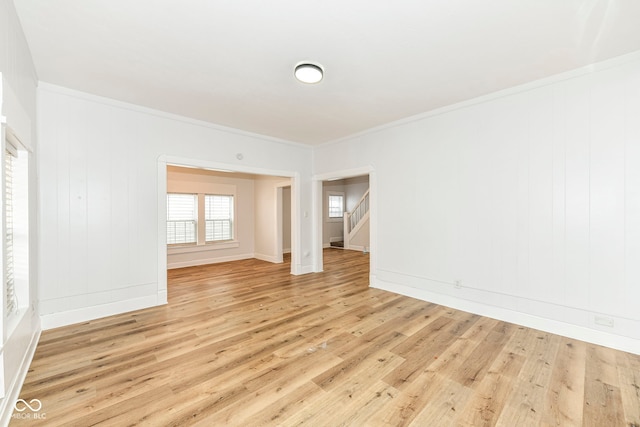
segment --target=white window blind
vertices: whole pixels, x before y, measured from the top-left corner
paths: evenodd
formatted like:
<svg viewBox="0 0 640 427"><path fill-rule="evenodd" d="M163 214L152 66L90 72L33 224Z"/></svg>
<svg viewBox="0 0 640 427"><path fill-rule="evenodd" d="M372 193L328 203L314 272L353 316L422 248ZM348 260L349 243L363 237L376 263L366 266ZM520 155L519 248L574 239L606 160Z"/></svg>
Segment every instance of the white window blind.
<svg viewBox="0 0 640 427"><path fill-rule="evenodd" d="M14 230L13 217L14 213L13 204L14 199L13 194L14 187L13 176L13 167L14 157L18 151L7 142L7 149L5 155L5 230L5 280L6 302L6 310L8 315L18 310L18 303L15 286L14 261Z"/></svg>
<svg viewBox="0 0 640 427"><path fill-rule="evenodd" d="M167 244L189 244L196 243L197 239L197 195L193 194L183 194L171 193L167 195Z"/></svg>
<svg viewBox="0 0 640 427"><path fill-rule="evenodd" d="M329 195L328 200L328 214L329 218L342 218L344 214L344 195Z"/></svg>
<svg viewBox="0 0 640 427"><path fill-rule="evenodd" d="M234 230L233 224L234 212L234 196L230 195L205 195L205 221L206 225L205 230L206 242L229 240L234 238L233 234Z"/></svg>

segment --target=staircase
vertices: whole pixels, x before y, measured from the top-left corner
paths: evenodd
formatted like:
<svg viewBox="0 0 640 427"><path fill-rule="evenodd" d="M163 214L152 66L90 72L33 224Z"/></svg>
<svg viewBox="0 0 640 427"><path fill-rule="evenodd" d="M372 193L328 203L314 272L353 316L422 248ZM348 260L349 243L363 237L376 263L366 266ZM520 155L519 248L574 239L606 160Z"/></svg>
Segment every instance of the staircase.
<svg viewBox="0 0 640 427"><path fill-rule="evenodd" d="M368 253L369 247L369 190L367 190L355 207L351 212L345 212L344 219L344 249L361 250Z"/></svg>

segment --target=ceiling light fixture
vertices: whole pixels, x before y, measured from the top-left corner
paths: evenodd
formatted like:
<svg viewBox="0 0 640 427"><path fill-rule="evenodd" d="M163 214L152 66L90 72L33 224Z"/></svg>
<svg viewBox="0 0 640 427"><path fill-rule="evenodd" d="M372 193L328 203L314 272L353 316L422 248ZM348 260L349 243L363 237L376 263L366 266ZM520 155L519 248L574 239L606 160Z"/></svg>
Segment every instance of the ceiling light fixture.
<svg viewBox="0 0 640 427"><path fill-rule="evenodd" d="M319 65L307 62L303 62L296 65L294 72L296 79L303 83L312 84L320 82L323 78L323 68Z"/></svg>

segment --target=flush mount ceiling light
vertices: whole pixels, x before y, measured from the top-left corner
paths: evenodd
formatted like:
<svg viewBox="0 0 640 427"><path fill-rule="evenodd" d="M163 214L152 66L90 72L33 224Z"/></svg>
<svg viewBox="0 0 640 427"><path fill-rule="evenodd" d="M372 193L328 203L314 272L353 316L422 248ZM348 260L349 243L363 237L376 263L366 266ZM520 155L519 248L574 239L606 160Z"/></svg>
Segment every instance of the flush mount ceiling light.
<svg viewBox="0 0 640 427"><path fill-rule="evenodd" d="M323 78L323 68L319 65L306 62L302 62L295 66L294 74L297 80L304 83L312 84L320 82Z"/></svg>

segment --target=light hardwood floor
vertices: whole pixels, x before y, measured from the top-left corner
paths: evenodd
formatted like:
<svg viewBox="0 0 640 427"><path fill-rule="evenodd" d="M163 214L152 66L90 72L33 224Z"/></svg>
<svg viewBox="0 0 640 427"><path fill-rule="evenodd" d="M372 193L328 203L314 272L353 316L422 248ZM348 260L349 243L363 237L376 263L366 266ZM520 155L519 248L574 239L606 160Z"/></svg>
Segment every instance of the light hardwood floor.
<svg viewBox="0 0 640 427"><path fill-rule="evenodd" d="M405 297L368 287L368 256L358 252L329 249L325 251L325 273L291 277L288 263L278 265L252 260L169 271L169 305L153 308L44 332L20 397L25 400L40 399L46 420L14 419L11 425L87 426L91 425L230 426L387 426L490 426L640 426L640 356L629 354Z"/></svg>

